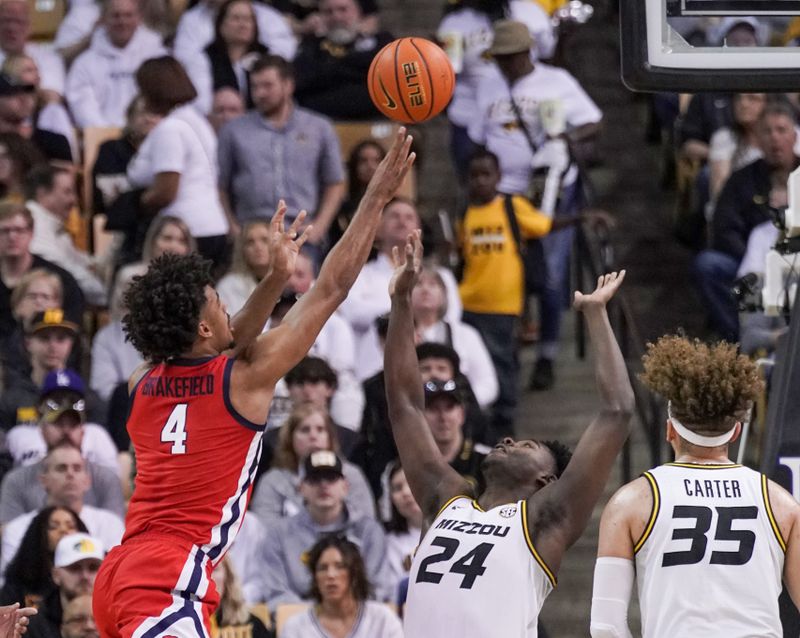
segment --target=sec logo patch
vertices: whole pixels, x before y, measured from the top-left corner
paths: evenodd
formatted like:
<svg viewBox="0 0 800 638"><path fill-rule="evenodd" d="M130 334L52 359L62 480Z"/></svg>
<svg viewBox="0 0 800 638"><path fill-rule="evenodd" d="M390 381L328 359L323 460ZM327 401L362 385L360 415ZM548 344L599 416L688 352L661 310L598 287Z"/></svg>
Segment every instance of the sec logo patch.
<svg viewBox="0 0 800 638"><path fill-rule="evenodd" d="M501 517L507 518L511 518L516 514L517 510L517 505L511 505L509 506L504 506L499 512Z"/></svg>

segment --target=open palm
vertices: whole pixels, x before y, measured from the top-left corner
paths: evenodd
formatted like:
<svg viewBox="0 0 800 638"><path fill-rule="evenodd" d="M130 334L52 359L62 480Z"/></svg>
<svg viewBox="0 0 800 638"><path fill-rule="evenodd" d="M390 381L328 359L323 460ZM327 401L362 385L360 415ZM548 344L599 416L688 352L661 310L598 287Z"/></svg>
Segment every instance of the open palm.
<svg viewBox="0 0 800 638"><path fill-rule="evenodd" d="M284 221L287 209L285 202L281 199L277 210L270 223L269 251L270 265L273 271L283 273L288 277L293 273L296 260L302 246L308 239L313 226L307 226L299 235L299 231L307 215L305 211L301 211L287 230L284 227Z"/></svg>
<svg viewBox="0 0 800 638"><path fill-rule="evenodd" d="M622 270L618 272L608 273L599 277L597 282L597 286L593 292L588 294L582 293L578 291L575 292L573 307L577 310L584 311L592 307L604 307L608 302L616 293L625 277L626 271Z"/></svg>
<svg viewBox="0 0 800 638"><path fill-rule="evenodd" d="M421 269L423 248L422 250L421 234L419 230L415 230L407 239L402 254L396 245L392 251L392 260L395 269L389 284L389 292L390 296L410 294L416 283Z"/></svg>

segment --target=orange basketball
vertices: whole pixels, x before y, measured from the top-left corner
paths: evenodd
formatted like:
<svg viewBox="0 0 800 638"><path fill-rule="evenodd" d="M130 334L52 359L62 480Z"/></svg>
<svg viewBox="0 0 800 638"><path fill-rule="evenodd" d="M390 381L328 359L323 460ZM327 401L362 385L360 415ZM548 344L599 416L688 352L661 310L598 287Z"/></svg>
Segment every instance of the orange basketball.
<svg viewBox="0 0 800 638"><path fill-rule="evenodd" d="M428 40L416 37L408 37L393 41L380 50L372 61L368 75L368 87L371 99L378 109L390 119L405 123L423 122L439 114L448 104L454 91L455 76L451 63L442 48Z"/></svg>

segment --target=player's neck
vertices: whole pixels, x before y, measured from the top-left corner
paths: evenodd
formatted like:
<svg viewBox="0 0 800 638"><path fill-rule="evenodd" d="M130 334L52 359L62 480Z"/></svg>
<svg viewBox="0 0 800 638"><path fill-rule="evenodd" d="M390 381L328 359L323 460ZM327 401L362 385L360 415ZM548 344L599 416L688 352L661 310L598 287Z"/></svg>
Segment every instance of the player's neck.
<svg viewBox="0 0 800 638"><path fill-rule="evenodd" d="M477 500L482 509L488 510L500 505L508 503L514 503L520 500L527 499L535 490L529 486L515 485L516 486L492 484L490 482Z"/></svg>
<svg viewBox="0 0 800 638"><path fill-rule="evenodd" d="M708 453L690 453L685 451L676 453L675 463L682 463L706 465L731 464L732 462L728 455L728 449L726 445L724 449L718 448L711 449Z"/></svg>
<svg viewBox="0 0 800 638"><path fill-rule="evenodd" d="M184 359L199 359L219 355L219 353L208 340L194 342L191 349L181 354L179 358Z"/></svg>

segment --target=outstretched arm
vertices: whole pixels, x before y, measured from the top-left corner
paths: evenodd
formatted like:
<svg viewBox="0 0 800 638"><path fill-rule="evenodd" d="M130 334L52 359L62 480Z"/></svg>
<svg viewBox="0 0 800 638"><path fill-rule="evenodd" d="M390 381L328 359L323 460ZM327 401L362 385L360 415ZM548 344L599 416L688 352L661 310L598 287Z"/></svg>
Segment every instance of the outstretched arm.
<svg viewBox="0 0 800 638"><path fill-rule="evenodd" d="M253 358L254 369L244 383L254 390L274 383L306 355L325 323L344 299L369 255L384 207L391 199L399 188L415 159L415 154L410 152L412 140L401 126L389 152L379 166L370 182L353 219L343 236L326 258L315 284L284 317L280 325L257 339L258 358Z"/></svg>
<svg viewBox="0 0 800 638"><path fill-rule="evenodd" d="M602 405L599 413L579 440L571 460L559 479L552 482L529 499L529 523L536 536L540 554L552 569L557 569L565 550L580 537L603 490L616 457L628 436L630 428L629 424L634 405L634 396L623 357L609 322L606 305L616 292L624 279L625 271L600 276L596 290L590 294L575 293L574 308L584 313L594 353L595 374Z"/></svg>
<svg viewBox="0 0 800 638"><path fill-rule="evenodd" d="M406 243L403 259L394 248L393 254L396 269L390 284L391 309L385 349L384 371L390 422L402 464L412 492L426 519L426 526L430 523L446 500L458 494L471 494L471 487L443 458L435 443L424 414L424 393L415 347L413 317L411 307L411 294L421 266L422 248L419 230Z"/></svg>

